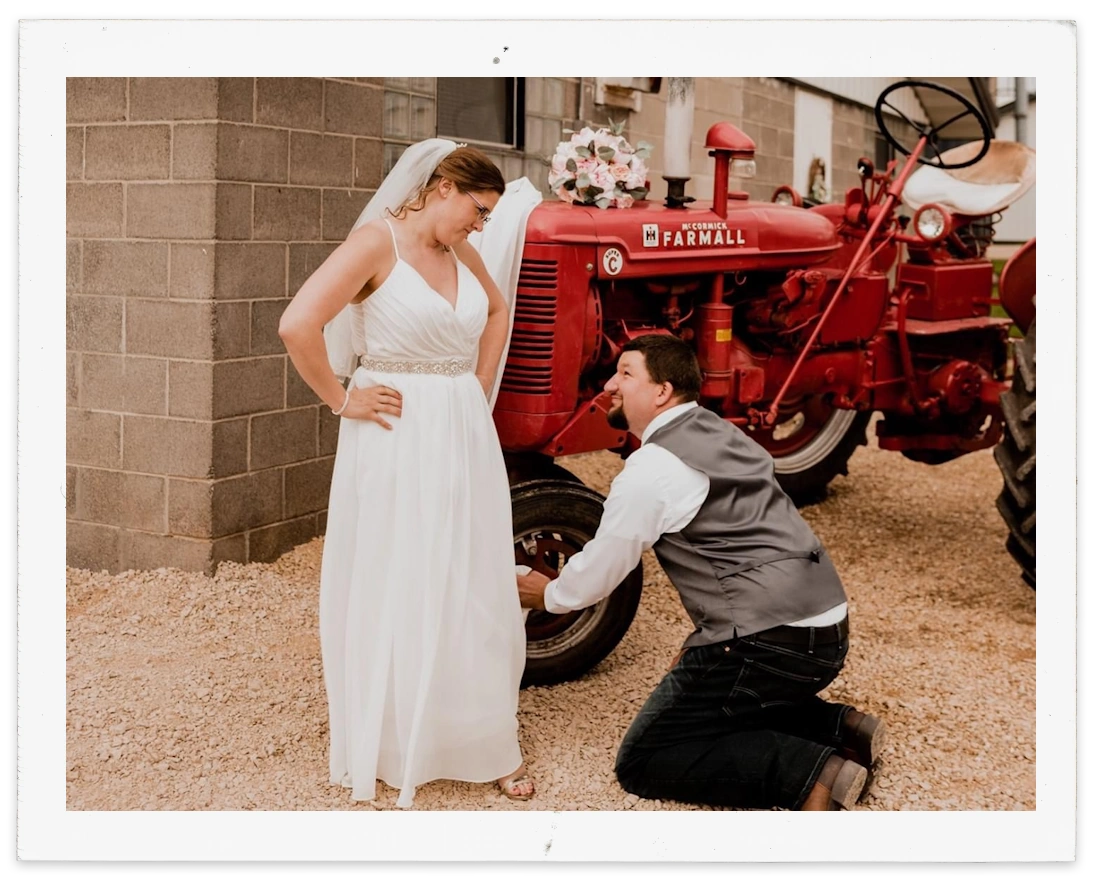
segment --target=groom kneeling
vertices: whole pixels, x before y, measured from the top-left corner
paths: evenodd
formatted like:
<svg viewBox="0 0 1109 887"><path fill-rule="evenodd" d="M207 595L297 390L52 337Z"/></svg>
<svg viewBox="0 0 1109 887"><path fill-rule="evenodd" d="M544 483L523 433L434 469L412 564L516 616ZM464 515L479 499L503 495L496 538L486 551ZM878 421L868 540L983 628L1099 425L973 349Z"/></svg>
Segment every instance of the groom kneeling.
<svg viewBox="0 0 1109 887"><path fill-rule="evenodd" d="M684 342L669 336L645 335L627 344L606 387L614 402L608 422L635 434L643 443L613 482L595 539L567 561L557 580L532 572L517 578L522 606L561 614L593 605L613 591L651 545L696 628L628 730L617 755L616 776L626 791L640 796L731 807L830 810L853 808L885 736L881 720L815 695L832 682L842 668L848 649L847 603L842 584L826 551L774 479L772 457L738 428L696 404L702 378L695 354Z"/></svg>

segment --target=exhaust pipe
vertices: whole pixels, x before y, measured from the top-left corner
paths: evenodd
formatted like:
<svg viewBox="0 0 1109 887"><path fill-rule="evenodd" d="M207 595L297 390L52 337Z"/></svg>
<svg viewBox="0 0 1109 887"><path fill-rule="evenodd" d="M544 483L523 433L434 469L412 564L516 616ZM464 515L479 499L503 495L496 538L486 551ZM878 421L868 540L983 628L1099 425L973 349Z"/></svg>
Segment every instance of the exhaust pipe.
<svg viewBox="0 0 1109 887"><path fill-rule="evenodd" d="M682 208L695 199L685 196L685 184L690 180L690 156L694 109L694 78L676 78L670 77L668 81L668 93L666 110L664 142L665 160L665 171L663 177L668 186L665 205L672 208Z"/></svg>

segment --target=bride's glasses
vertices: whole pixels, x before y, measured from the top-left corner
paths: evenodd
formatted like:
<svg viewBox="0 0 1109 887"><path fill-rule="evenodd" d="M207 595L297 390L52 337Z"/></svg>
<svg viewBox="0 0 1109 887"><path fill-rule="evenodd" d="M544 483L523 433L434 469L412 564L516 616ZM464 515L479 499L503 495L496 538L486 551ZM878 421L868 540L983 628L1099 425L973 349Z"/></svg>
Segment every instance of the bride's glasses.
<svg viewBox="0 0 1109 887"><path fill-rule="evenodd" d="M472 200L479 211L479 219L482 224L488 224L491 219L491 211L488 209L481 203L469 192L462 191Z"/></svg>

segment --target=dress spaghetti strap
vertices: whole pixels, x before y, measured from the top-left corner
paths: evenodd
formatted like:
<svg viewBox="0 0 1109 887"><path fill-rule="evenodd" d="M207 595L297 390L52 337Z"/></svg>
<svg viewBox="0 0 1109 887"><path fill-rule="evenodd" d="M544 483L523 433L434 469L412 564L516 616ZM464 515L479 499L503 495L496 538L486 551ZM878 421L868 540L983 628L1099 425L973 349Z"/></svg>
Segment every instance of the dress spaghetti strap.
<svg viewBox="0 0 1109 887"><path fill-rule="evenodd" d="M397 261L399 261L399 253L395 236L395 234L391 225L387 219L383 219L383 220L388 228L390 233L394 249L394 256Z"/></svg>

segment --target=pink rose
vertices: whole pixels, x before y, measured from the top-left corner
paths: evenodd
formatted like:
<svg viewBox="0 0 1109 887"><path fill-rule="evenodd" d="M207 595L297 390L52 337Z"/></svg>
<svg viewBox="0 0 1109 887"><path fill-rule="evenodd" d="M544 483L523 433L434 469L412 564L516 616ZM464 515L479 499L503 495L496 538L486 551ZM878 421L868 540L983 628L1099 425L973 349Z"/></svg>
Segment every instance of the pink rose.
<svg viewBox="0 0 1109 887"><path fill-rule="evenodd" d="M616 181L621 182L626 180L631 173L630 169L626 164L615 162L610 165L609 169Z"/></svg>
<svg viewBox="0 0 1109 887"><path fill-rule="evenodd" d="M634 203L634 199L629 195L623 194L615 197L615 204L617 208L624 209L632 207Z"/></svg>
<svg viewBox="0 0 1109 887"><path fill-rule="evenodd" d="M589 181L592 186L602 189L602 191L608 191L615 187L616 181L607 167L601 166L595 166L589 173Z"/></svg>

